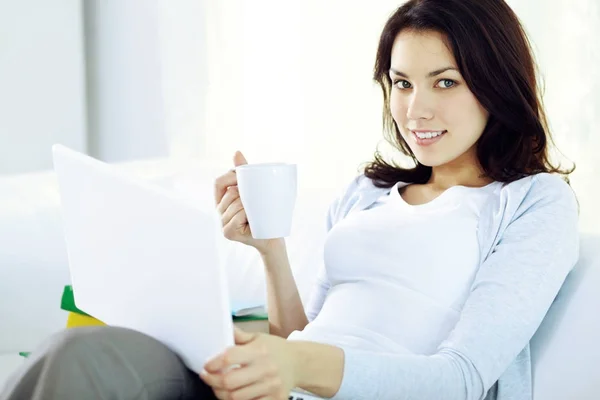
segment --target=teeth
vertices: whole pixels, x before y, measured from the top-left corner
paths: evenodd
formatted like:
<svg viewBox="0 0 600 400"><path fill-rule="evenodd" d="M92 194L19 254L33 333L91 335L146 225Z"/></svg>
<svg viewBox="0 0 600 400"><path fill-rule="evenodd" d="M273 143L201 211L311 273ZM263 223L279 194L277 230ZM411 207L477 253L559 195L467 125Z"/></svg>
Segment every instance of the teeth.
<svg viewBox="0 0 600 400"><path fill-rule="evenodd" d="M436 137L441 135L444 131L437 131L433 132L415 132L416 135L421 139L428 139Z"/></svg>

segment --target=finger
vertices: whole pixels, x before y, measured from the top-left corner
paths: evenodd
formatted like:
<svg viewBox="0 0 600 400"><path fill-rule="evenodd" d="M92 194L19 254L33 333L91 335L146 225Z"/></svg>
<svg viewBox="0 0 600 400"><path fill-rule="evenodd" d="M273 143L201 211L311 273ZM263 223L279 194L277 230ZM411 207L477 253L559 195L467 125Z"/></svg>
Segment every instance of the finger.
<svg viewBox="0 0 600 400"><path fill-rule="evenodd" d="M276 395L282 391L281 378L270 378L260 380L255 383L233 391L231 394L235 399L242 399L253 400L259 398L275 399L280 397Z"/></svg>
<svg viewBox="0 0 600 400"><path fill-rule="evenodd" d="M223 228L224 233L226 238L231 239L230 235L235 232L239 231L241 227L244 228L248 226L248 222L246 213L244 209L237 212L231 219ZM245 228L241 233L246 234Z"/></svg>
<svg viewBox="0 0 600 400"><path fill-rule="evenodd" d="M219 388L230 391L235 391L248 386L255 384L261 380L270 379L276 376L276 369L263 362L256 362L244 367L230 370L230 371L222 375Z"/></svg>
<svg viewBox="0 0 600 400"><path fill-rule="evenodd" d="M246 344L256 339L258 335L259 334L246 332L237 327L234 326L234 334L235 344L239 345Z"/></svg>
<svg viewBox="0 0 600 400"><path fill-rule="evenodd" d="M222 225L225 226L232 220L234 216L244 209L243 205L240 198L239 197L233 201L225 211L222 215Z"/></svg>
<svg viewBox="0 0 600 400"><path fill-rule="evenodd" d="M210 373L205 370L200 373L200 378L209 386L215 391L225 391L223 380L223 374L219 372L215 373Z"/></svg>
<svg viewBox="0 0 600 400"><path fill-rule="evenodd" d="M235 155L234 153L234 159L233 159L235 167L242 165L248 164L247 160L246 159L243 154L239 151L236 151Z"/></svg>
<svg viewBox="0 0 600 400"><path fill-rule="evenodd" d="M219 204L226 192L228 187L237 185L237 178L236 174L234 170L230 170L229 172L219 177L215 181L215 188L214 192L215 200L215 204Z"/></svg>
<svg viewBox="0 0 600 400"><path fill-rule="evenodd" d="M222 216L227 209L236 199L240 197L239 192L237 186L232 186L227 189L225 194L220 201L217 206L217 210Z"/></svg>
<svg viewBox="0 0 600 400"><path fill-rule="evenodd" d="M212 391L214 392L216 398L220 400L226 400L230 398L230 393L228 392L229 391L216 389Z"/></svg>
<svg viewBox="0 0 600 400"><path fill-rule="evenodd" d="M217 373L231 366L238 365L245 365L249 364L260 356L251 346L233 346L225 351L225 352L214 358L205 364L204 368L208 373L213 374Z"/></svg>

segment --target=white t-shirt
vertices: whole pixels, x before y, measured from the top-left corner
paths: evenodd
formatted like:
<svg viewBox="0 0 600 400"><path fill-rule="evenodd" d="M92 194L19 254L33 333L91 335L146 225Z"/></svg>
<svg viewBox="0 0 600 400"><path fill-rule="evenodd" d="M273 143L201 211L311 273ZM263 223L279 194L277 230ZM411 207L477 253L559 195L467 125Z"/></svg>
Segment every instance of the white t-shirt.
<svg viewBox="0 0 600 400"><path fill-rule="evenodd" d="M397 184L388 195L382 196L370 209L349 215L334 226L327 236L324 251L325 271L330 288L319 315L306 326L302 332L296 331L290 335L289 340L306 340L373 351L430 355L434 353L438 346L449 334L457 322L479 265L479 244L477 238L478 217L483 204L498 183L493 183L482 188L451 187L429 203L415 206L406 203L399 193Z"/></svg>

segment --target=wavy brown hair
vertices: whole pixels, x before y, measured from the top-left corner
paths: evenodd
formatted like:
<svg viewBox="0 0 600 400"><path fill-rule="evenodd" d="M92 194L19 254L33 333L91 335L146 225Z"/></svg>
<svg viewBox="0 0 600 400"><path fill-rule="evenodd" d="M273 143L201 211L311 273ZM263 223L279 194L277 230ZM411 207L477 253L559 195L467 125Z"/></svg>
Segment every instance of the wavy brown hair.
<svg viewBox="0 0 600 400"><path fill-rule="evenodd" d="M400 133L392 117L390 109L390 95L392 84L389 74L392 48L396 37L401 31L409 29L418 32L436 31L445 36L447 46L453 54L459 69L470 90L489 114L488 122L477 144L477 156L486 176L496 181L511 182L526 176L544 172L561 174L567 177L575 168L564 169L551 163L548 153L548 144L552 142L537 80L537 70L528 38L518 18L510 7L502 0L412 0L405 3L393 13L386 23L379 40L373 78L382 88L384 99L383 122L386 139L406 155L412 158L415 164L414 168L403 168L385 159L377 150L374 159L365 167L364 172L378 187L390 187L399 181L410 183L425 183L430 179L432 168L419 163Z"/></svg>

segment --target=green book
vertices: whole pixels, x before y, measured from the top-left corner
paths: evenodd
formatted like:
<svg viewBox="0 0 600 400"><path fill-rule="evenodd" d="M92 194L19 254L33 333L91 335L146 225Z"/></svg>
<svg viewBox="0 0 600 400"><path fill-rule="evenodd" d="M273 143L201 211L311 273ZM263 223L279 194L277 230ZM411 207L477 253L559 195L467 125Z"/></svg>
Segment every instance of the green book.
<svg viewBox="0 0 600 400"><path fill-rule="evenodd" d="M86 316L91 316L80 309L75 305L73 290L71 285L65 285L62 296L61 301L61 309L78 314Z"/></svg>
<svg viewBox="0 0 600 400"><path fill-rule="evenodd" d="M71 285L65 285L62 296L61 303L61 309L78 314L92 317L77 307L75 303L73 289ZM268 315L264 311L263 307L256 308L257 312L248 314L244 314L240 316L235 315L235 312L232 312L232 317L234 321L243 321L264 320L268 320ZM243 311L248 311L252 312L254 309L248 309Z"/></svg>
<svg viewBox="0 0 600 400"><path fill-rule="evenodd" d="M252 321L263 320L268 320L268 314L264 313L260 313L258 314L253 314L241 316L233 316L233 321L236 322Z"/></svg>

